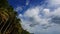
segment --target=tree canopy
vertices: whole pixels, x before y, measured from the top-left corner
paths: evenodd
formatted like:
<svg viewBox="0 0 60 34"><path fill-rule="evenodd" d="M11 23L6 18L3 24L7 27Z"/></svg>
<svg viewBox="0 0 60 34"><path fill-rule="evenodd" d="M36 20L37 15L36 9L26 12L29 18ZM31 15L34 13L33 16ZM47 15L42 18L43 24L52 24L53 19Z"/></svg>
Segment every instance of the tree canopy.
<svg viewBox="0 0 60 34"><path fill-rule="evenodd" d="M16 15L17 17L17 12L15 12L12 6L8 4L8 1L6 0L0 0L0 34L30 34L28 31L24 30L21 26L21 21L22 20L18 19L17 18Z"/></svg>

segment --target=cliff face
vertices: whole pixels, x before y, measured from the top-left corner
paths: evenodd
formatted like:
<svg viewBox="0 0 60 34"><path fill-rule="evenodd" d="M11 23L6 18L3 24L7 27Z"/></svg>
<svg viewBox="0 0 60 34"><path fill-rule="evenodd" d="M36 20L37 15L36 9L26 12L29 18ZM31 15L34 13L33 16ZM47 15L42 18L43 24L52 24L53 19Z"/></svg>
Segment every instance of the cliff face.
<svg viewBox="0 0 60 34"><path fill-rule="evenodd" d="M17 17L17 12L14 11L12 6L9 5L7 1L8 0L0 0L0 34L29 34L29 32L28 32L22 28L20 22L22 21L19 19L17 19L16 15Z"/></svg>

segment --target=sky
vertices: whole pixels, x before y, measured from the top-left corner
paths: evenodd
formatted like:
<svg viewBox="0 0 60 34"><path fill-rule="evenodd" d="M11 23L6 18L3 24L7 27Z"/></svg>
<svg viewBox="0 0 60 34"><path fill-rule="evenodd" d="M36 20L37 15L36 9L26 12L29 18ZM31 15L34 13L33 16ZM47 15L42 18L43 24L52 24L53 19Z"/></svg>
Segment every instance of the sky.
<svg viewBox="0 0 60 34"><path fill-rule="evenodd" d="M22 23L21 23L24 30L26 30L30 32L30 33L39 34L60 34L60 0L8 0L9 4L12 6L13 6L14 9L17 13L18 11L18 17L17 18L21 19Z"/></svg>

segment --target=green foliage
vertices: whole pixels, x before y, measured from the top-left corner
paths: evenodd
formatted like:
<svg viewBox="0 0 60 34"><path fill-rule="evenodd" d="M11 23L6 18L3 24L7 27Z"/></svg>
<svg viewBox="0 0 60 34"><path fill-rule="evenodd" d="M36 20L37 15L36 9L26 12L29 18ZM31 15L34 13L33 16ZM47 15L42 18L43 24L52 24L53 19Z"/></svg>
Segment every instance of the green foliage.
<svg viewBox="0 0 60 34"><path fill-rule="evenodd" d="M0 28L2 27L1 25L2 22L4 26L4 23L8 23L8 24L6 24L7 26L5 26L7 28L5 29L4 33L3 30L0 29L3 33L0 32L0 34L6 33L6 34L12 34L13 33L13 34L15 33L15 34L31 34L29 32L25 30L21 27L21 20L20 19L17 19L16 15L17 16L17 12L13 10L13 7L8 4L7 0L0 0L0 26L1 26ZM7 26L9 26L7 27ZM3 22L4 22L4 23ZM11 27L12 26L12 27ZM4 29L4 28L3 29Z"/></svg>
<svg viewBox="0 0 60 34"><path fill-rule="evenodd" d="M5 0L0 0L0 7L4 7L4 8L8 7L8 2Z"/></svg>

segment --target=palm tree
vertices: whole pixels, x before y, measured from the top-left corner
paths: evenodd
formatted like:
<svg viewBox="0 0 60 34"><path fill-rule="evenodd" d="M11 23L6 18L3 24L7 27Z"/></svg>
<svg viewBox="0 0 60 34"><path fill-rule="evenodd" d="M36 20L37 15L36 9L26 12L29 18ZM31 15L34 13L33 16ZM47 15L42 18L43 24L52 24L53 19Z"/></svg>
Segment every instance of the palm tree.
<svg viewBox="0 0 60 34"><path fill-rule="evenodd" d="M0 0L0 34L30 34L30 33L22 28L20 22L21 24L21 20L19 19L17 19L16 15L17 17L17 12L14 11L12 6L9 5L7 1L8 0Z"/></svg>

